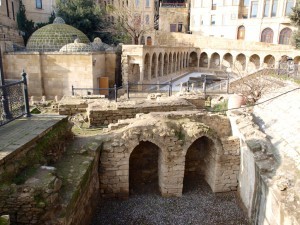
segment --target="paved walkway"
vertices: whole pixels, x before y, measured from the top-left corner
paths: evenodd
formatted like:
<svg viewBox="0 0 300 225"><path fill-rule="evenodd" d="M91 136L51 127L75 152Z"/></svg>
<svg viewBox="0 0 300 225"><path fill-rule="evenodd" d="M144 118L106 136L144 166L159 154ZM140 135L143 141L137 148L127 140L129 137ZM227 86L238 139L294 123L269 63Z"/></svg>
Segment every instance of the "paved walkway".
<svg viewBox="0 0 300 225"><path fill-rule="evenodd" d="M295 161L297 167L300 169L300 113L300 91L299 89L283 95L270 101L268 101L260 105L255 106L254 110L254 114L256 117L261 128L269 137L276 150L280 160L286 156ZM259 101L261 102L300 87L292 84L287 86L276 90L275 93L271 93L265 96Z"/></svg>
<svg viewBox="0 0 300 225"><path fill-rule="evenodd" d="M10 156L14 155L14 153L28 143L40 137L57 123L61 120L67 116L45 115L34 115L29 118L21 118L11 122L1 127L0 128L0 162L9 155Z"/></svg>

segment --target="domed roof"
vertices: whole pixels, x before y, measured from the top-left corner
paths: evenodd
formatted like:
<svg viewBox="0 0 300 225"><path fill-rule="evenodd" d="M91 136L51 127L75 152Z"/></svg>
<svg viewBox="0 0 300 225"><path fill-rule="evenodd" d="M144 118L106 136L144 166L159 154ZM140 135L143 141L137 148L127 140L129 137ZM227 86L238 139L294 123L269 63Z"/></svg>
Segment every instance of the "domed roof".
<svg viewBox="0 0 300 225"><path fill-rule="evenodd" d="M27 50L32 51L40 51L44 52L51 51L58 51L64 46L69 43L73 43L76 38L79 38L81 42L86 44L90 43L90 42L86 35L79 30L69 25L65 24L62 18L57 17L52 24L47 25L39 29L32 34L26 46Z"/></svg>
<svg viewBox="0 0 300 225"><path fill-rule="evenodd" d="M79 39L75 39L74 43L70 43L63 46L59 51L62 52L91 52L93 50L90 44L80 43L80 40Z"/></svg>

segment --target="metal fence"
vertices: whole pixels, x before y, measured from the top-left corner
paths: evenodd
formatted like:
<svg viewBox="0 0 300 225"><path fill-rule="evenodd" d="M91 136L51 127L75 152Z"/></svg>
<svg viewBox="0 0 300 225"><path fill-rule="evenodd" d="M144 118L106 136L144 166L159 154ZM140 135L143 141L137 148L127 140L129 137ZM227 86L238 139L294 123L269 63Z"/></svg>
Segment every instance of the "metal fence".
<svg viewBox="0 0 300 225"><path fill-rule="evenodd" d="M110 100L115 100L117 103L118 94L118 90L122 89L122 87L118 87L117 88L116 83L113 88L77 88L72 85L72 95L75 96L96 96L101 96Z"/></svg>
<svg viewBox="0 0 300 225"><path fill-rule="evenodd" d="M14 82L0 86L0 94L1 98L0 105L0 126L1 126L9 122L21 117L25 115L25 116L30 117L29 103L26 74L24 71L22 74L22 80L15 82Z"/></svg>

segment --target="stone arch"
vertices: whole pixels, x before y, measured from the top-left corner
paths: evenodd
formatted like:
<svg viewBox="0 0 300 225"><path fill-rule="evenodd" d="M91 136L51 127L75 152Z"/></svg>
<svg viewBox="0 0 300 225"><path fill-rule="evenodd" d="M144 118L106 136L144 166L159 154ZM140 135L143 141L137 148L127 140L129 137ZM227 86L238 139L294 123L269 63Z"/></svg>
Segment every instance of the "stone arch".
<svg viewBox="0 0 300 225"><path fill-rule="evenodd" d="M266 28L262 31L261 36L261 42L269 43L273 43L273 37L274 33L272 29L270 28Z"/></svg>
<svg viewBox="0 0 300 225"><path fill-rule="evenodd" d="M200 55L199 63L199 67L202 67L207 68L208 66L208 56L206 52L202 52Z"/></svg>
<svg viewBox="0 0 300 225"><path fill-rule="evenodd" d="M172 72L172 54L170 51L169 55L169 59L168 68L168 73L171 74Z"/></svg>
<svg viewBox="0 0 300 225"><path fill-rule="evenodd" d="M254 71L259 69L260 67L260 58L257 54L253 54L252 56L251 54L248 65L248 70L250 71Z"/></svg>
<svg viewBox="0 0 300 225"><path fill-rule="evenodd" d="M150 76L149 74L150 72L150 64L151 66L150 61L150 56L148 52L145 56L144 61L144 80L148 80Z"/></svg>
<svg viewBox="0 0 300 225"><path fill-rule="evenodd" d="M136 193L153 192L153 191L158 193L160 189L160 184L159 180L160 174L160 163L162 155L162 151L157 145L152 142L148 141L140 141L138 145L131 151L129 159L129 190L131 194Z"/></svg>
<svg viewBox="0 0 300 225"><path fill-rule="evenodd" d="M210 68L215 69L219 69L220 67L220 56L219 54L215 52L215 54L214 52L211 56L210 63Z"/></svg>
<svg viewBox="0 0 300 225"><path fill-rule="evenodd" d="M279 36L279 44L289 45L291 41L292 30L290 28L286 27L287 28L282 29Z"/></svg>
<svg viewBox="0 0 300 225"><path fill-rule="evenodd" d="M227 53L223 56L222 65L222 69L225 69L226 71L226 68L232 68L233 62L233 58L232 54L228 53Z"/></svg>
<svg viewBox="0 0 300 225"><path fill-rule="evenodd" d="M245 55L241 53L242 54L238 54L236 58L234 69L238 71L239 72L245 71L246 65L246 57Z"/></svg>
<svg viewBox="0 0 300 225"><path fill-rule="evenodd" d="M296 56L295 58L294 56L294 62L295 64L299 64L300 60L300 56Z"/></svg>
<svg viewBox="0 0 300 225"><path fill-rule="evenodd" d="M169 65L168 59L168 55L166 52L164 55L164 63L163 70L163 74L165 77L168 73L168 63Z"/></svg>
<svg viewBox="0 0 300 225"><path fill-rule="evenodd" d="M140 68L139 64L132 64L132 76L129 76L129 82L131 83L135 83L139 81L140 79Z"/></svg>
<svg viewBox="0 0 300 225"><path fill-rule="evenodd" d="M216 151L214 143L211 139L206 136L201 136L193 142L187 150L185 157L185 167L183 185L183 193L187 191L190 185L193 186L193 184L199 180L202 175L206 181L211 187L213 189L213 185L215 177L214 171L215 163L214 156L215 158Z"/></svg>
<svg viewBox="0 0 300 225"><path fill-rule="evenodd" d="M267 68L274 68L275 64L275 57L271 55L268 55L264 57L264 67Z"/></svg>
<svg viewBox="0 0 300 225"><path fill-rule="evenodd" d="M174 74L176 71L176 53L173 53L173 59L172 63L173 61L172 66L173 67L172 70Z"/></svg>
<svg viewBox="0 0 300 225"><path fill-rule="evenodd" d="M193 52L190 53L189 58L189 67L197 67L197 63L198 59L197 53L193 51Z"/></svg>
<svg viewBox="0 0 300 225"><path fill-rule="evenodd" d="M151 70L151 78L156 78L157 74L156 75L157 69L157 58L156 53L153 53L152 57Z"/></svg>
<svg viewBox="0 0 300 225"><path fill-rule="evenodd" d="M159 77L163 76L163 64L162 53L159 53L158 60L158 75Z"/></svg>

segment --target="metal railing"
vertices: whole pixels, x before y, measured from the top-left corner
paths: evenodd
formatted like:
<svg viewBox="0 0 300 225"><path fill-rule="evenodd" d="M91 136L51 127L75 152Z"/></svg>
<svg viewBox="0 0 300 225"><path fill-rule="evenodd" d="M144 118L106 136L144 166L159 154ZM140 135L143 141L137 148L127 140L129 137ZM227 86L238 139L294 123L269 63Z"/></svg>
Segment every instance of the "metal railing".
<svg viewBox="0 0 300 225"><path fill-rule="evenodd" d="M23 116L29 117L31 116L29 108L29 104L28 91L26 74L23 70L22 76L22 80L0 86L0 94L1 98L0 105L0 126L1 126Z"/></svg>
<svg viewBox="0 0 300 225"><path fill-rule="evenodd" d="M116 83L113 88L75 88L72 84L72 96L81 95L79 96L85 95L90 96L94 95L103 96L103 98L107 98L110 100L115 100L117 103L118 94L118 90L123 88L122 87L117 87Z"/></svg>

